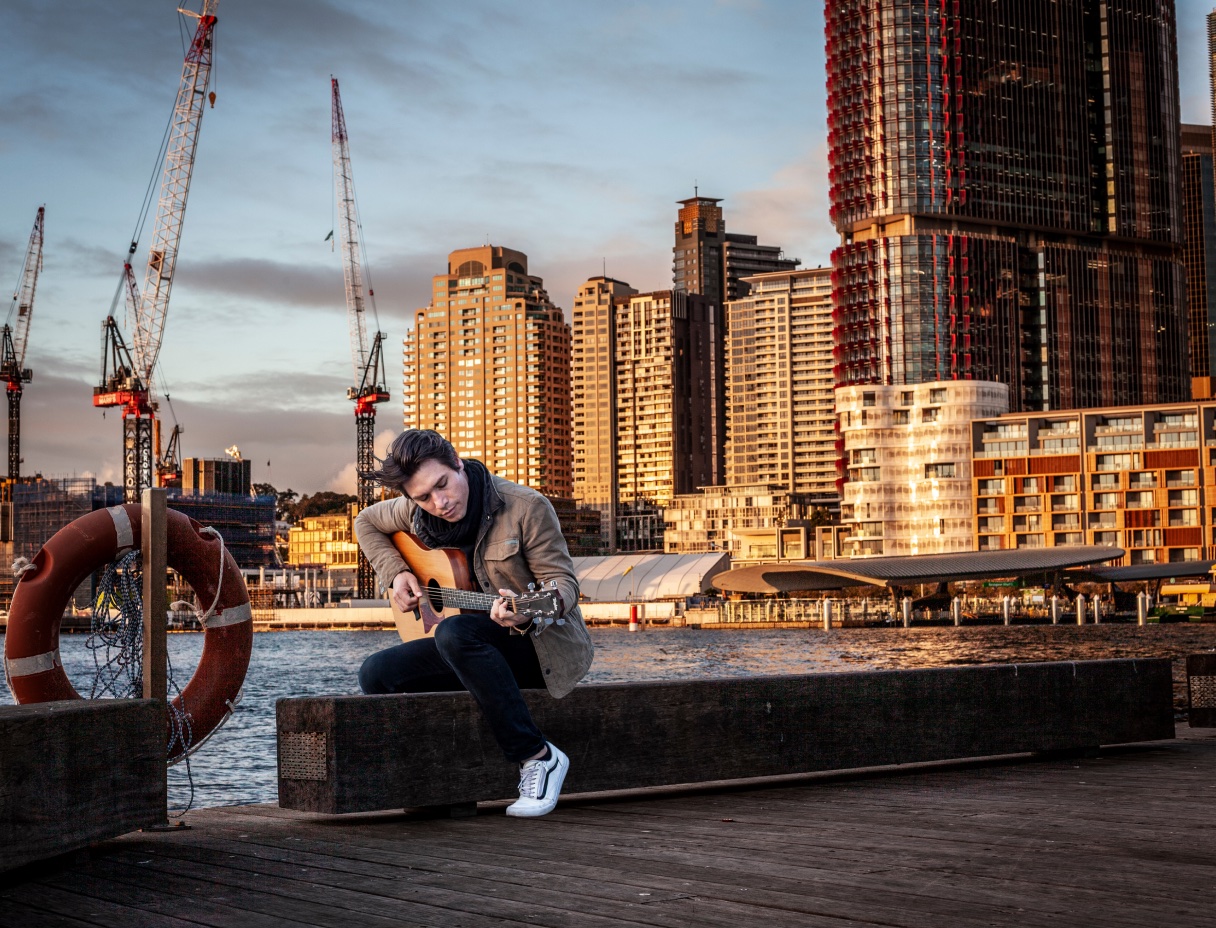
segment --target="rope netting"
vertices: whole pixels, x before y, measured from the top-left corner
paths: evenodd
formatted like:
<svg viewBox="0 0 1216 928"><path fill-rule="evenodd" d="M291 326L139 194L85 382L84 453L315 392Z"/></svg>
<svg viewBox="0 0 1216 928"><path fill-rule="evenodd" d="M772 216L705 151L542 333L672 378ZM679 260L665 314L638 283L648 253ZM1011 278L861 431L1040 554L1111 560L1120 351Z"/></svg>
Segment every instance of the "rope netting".
<svg viewBox="0 0 1216 928"><path fill-rule="evenodd" d="M140 550L132 550L108 565L99 574L86 646L93 654L95 671L90 697L143 698L143 653L142 556ZM171 657L166 651L169 736L167 748L168 763L172 765L184 760L189 790L189 800L179 814L189 811L194 801L194 786L189 757L193 741L191 716L182 701L181 687L175 678Z"/></svg>

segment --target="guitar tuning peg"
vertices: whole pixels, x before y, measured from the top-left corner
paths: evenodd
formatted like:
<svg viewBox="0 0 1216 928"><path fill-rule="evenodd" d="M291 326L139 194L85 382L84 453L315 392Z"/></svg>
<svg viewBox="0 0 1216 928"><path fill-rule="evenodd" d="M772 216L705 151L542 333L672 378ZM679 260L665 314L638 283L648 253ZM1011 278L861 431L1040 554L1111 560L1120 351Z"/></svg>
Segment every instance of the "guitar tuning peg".
<svg viewBox="0 0 1216 928"><path fill-rule="evenodd" d="M533 592L536 590L536 586L535 582L531 582L533 583L529 583L527 588L529 592Z"/></svg>

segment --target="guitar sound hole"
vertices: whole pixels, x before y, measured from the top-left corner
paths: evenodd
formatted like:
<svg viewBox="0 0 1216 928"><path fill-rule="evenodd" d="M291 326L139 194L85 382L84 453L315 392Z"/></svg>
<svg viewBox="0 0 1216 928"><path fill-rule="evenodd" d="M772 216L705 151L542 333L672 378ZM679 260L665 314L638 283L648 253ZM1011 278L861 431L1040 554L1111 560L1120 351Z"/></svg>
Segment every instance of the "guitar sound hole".
<svg viewBox="0 0 1216 928"><path fill-rule="evenodd" d="M428 582L427 587L426 594L433 610L437 613L443 612L444 607L442 597L438 581L432 579Z"/></svg>

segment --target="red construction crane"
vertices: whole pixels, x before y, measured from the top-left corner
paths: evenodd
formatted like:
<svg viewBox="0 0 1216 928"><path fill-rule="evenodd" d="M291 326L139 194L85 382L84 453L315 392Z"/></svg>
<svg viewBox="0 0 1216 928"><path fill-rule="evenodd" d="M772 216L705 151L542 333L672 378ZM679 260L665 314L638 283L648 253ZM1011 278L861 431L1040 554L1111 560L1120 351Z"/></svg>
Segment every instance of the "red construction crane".
<svg viewBox="0 0 1216 928"><path fill-rule="evenodd" d="M40 207L37 212L26 255L18 288L14 295L2 333L2 354L0 358L0 378L6 382L8 402L8 478L13 481L20 479L20 407L24 384L32 380L32 372L24 364L38 276L42 268L42 256L45 207Z"/></svg>
<svg viewBox="0 0 1216 928"><path fill-rule="evenodd" d="M112 314L103 323L103 359L101 383L94 389L94 406L102 407L122 406L124 435L123 452L125 502L139 502L142 490L154 484L154 440L156 404L151 401L153 374L161 346L205 99L214 104L215 94L209 92L218 0L204 0L199 14L183 9L178 11L197 20L194 36L186 52L179 89L167 139L156 218L142 290L137 285L130 261L138 245L132 242L119 286L126 293L127 320L133 329L133 345L129 352Z"/></svg>
<svg viewBox="0 0 1216 928"><path fill-rule="evenodd" d="M374 484L365 476L375 468L374 444L376 405L388 401L382 347L385 333L381 332L376 318L377 331L369 349L365 319L364 282L366 258L362 253L361 230L356 203L346 127L337 79L331 77L332 99L332 137L336 196L338 203L339 242L342 253L355 386L348 388L347 397L355 403L356 435L357 496L359 509L374 503ZM375 594L375 576L370 564L360 549L358 564L356 597L370 600ZM375 318L374 291L368 286L367 295Z"/></svg>

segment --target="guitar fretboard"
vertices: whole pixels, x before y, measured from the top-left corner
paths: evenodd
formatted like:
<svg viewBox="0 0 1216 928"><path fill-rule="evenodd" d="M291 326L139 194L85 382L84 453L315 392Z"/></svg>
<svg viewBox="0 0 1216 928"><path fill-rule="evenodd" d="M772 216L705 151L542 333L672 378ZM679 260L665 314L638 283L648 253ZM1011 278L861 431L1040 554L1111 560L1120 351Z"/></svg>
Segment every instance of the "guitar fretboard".
<svg viewBox="0 0 1216 928"><path fill-rule="evenodd" d="M429 587L424 590L433 603L434 594L438 593L444 608L453 607L482 612L489 612L498 597L483 593L451 588Z"/></svg>

